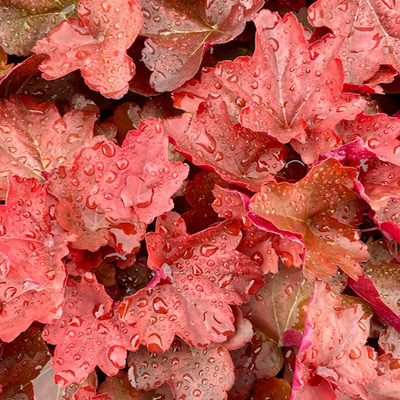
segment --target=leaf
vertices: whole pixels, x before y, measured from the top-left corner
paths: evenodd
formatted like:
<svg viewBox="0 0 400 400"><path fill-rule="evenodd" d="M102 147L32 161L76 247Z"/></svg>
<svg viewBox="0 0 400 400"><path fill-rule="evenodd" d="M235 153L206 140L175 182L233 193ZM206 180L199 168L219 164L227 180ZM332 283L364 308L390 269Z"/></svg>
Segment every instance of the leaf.
<svg viewBox="0 0 400 400"><path fill-rule="evenodd" d="M0 343L0 379L3 390L14 390L18 393L19 387L28 386L32 380L36 378L39 374L44 365L49 361L50 355L46 344L41 338L41 330L37 325L33 325L15 339L10 343Z"/></svg>
<svg viewBox="0 0 400 400"><path fill-rule="evenodd" d="M86 249L93 252L108 244L112 245L120 254L133 252L138 249L140 240L144 238L146 225L159 215L173 207L171 197L180 187L188 172L188 167L180 162L169 162L168 157L168 139L164 136L161 124L156 119L150 119L140 123L138 131L130 131L121 148L105 137L97 137L89 148L85 148L75 159L72 168L61 167L51 176L49 190L59 201L56 210L57 217L64 229L78 236L72 245L78 249Z"/></svg>
<svg viewBox="0 0 400 400"><path fill-rule="evenodd" d="M361 273L361 266L357 263L368 259L368 252L365 245L359 239L357 225L361 223L364 204L359 195L352 190L356 176L356 169L343 167L334 159L329 159L310 170L306 177L294 184L284 182L280 183L270 182L264 185L259 193L253 196L250 205L250 210L270 222L279 229L293 234L300 235L305 247L304 272L307 278L328 279L335 274L337 265L349 276L356 279Z"/></svg>
<svg viewBox="0 0 400 400"><path fill-rule="evenodd" d="M249 257L255 262L260 265L262 271L265 275L270 272L274 273L278 272L278 265L279 257L287 267L302 267L303 261L300 256L303 252L303 246L300 244L289 239L270 232L266 232L255 225L249 217L248 205L250 198L239 192L223 188L216 184L213 192L215 199L212 205L214 209L221 218L235 218L241 220L243 237L239 245L238 250Z"/></svg>
<svg viewBox="0 0 400 400"><path fill-rule="evenodd" d="M387 202L385 206L377 210L375 214L374 219L381 230L382 231L388 234L390 238L394 238L398 242L400 242L400 198L396 197L391 197Z"/></svg>
<svg viewBox="0 0 400 400"><path fill-rule="evenodd" d="M400 297L399 293L400 281L400 265L390 261L382 261L376 257L373 257L364 265L363 274L358 281L350 280L349 285L359 296L367 301L378 315L390 323L391 326L400 331Z"/></svg>
<svg viewBox="0 0 400 400"><path fill-rule="evenodd" d="M117 311L118 303L114 305L112 300L106 293L103 287L97 283L95 276L87 272L80 283L71 280L67 281L66 298L61 318L53 324L46 325L42 336L48 342L56 346L52 362L52 368L56 371L55 382L61 386L65 386L74 382L81 383L86 379L91 371L98 365L106 375L115 375L125 364L127 350L134 350L138 347L136 329L119 320Z"/></svg>
<svg viewBox="0 0 400 400"><path fill-rule="evenodd" d="M187 114L181 117L167 120L165 124L167 133L176 143L177 150L190 157L195 165L214 170L224 179L231 183L235 183L253 190L257 191L262 183L271 179L284 165L283 160L287 152L286 148L277 141L262 134L256 133L231 122L226 104L220 99L215 100L208 98L206 102L201 104L195 117Z"/></svg>
<svg viewBox="0 0 400 400"><path fill-rule="evenodd" d="M10 68L4 76L0 77L0 96L6 98L13 94L21 94L30 96L39 102L52 101L52 102L67 101L77 91L82 79L77 71L70 74L55 81L48 81L41 77L41 73L38 69L41 62L47 58L44 54L35 54Z"/></svg>
<svg viewBox="0 0 400 400"><path fill-rule="evenodd" d="M262 6L264 2L260 0L231 0L227 1L219 0L208 2L204 0L199 1L165 0L158 2L157 7L153 7L151 0L143 0L142 5L144 20L143 29L141 33L149 38L145 43L145 47L143 51L143 60L147 67L153 72L150 78L150 83L157 91L161 92L174 90L193 77L199 69L204 52L210 47L216 44L228 42L240 34L243 30L246 22L252 19L255 14Z"/></svg>
<svg viewBox="0 0 400 400"><path fill-rule="evenodd" d="M400 66L398 34L399 30L400 13L395 0L347 0L338 2L334 0L320 0L310 6L308 12L309 20L314 27L327 27L332 30L334 34L344 36L345 39L338 55L343 64L345 75L345 81L356 85L361 84L373 76L382 64L390 66L400 72Z"/></svg>
<svg viewBox="0 0 400 400"><path fill-rule="evenodd" d="M357 95L342 92L343 86L343 71L340 63L335 57L341 42L340 38L327 36L309 46L304 36L303 29L293 14L286 14L282 20L277 14L264 10L258 14L254 21L257 29L256 38L256 48L252 57L240 57L233 61L225 61L218 64L215 73L224 87L235 93L242 100L238 103L243 107L239 120L243 126L254 131L265 132L285 144L295 138L294 147L307 163L315 162L319 155L330 151L337 144L337 137L332 128L343 119L351 119L361 112L365 102ZM209 92L219 92L212 88Z"/></svg>
<svg viewBox="0 0 400 400"><path fill-rule="evenodd" d="M229 394L229 399L242 399L247 397L254 384L255 380L267 378L275 376L281 369L283 365L283 357L282 352L278 345L267 338L260 332L256 331L251 341L243 347L231 352L232 359L235 366L236 381Z"/></svg>
<svg viewBox="0 0 400 400"><path fill-rule="evenodd" d="M149 353L143 346L137 352L129 354L128 363L130 367L129 374L132 386L140 390L149 390L159 388L165 381L169 385L175 399L179 398L211 400L217 399L226 400L227 396L226 392L232 387L235 379L233 363L228 351L223 347L213 347L202 349L189 346L177 337L173 342L170 349L161 354Z"/></svg>
<svg viewBox="0 0 400 400"><path fill-rule="evenodd" d="M301 270L294 268L288 268L281 266L278 273L265 275L264 280L264 285L257 294L251 296L249 303L242 306L243 313L252 323L254 327L260 331L268 338L281 345L282 337L285 332L295 327L301 318L302 308L306 305L311 297L313 289L313 285L304 278Z"/></svg>
<svg viewBox="0 0 400 400"><path fill-rule="evenodd" d="M9 54L14 54L18 56L28 56L37 41L45 37L49 31L57 26L60 22L69 17L75 15L76 5L79 0L59 0L55 1L47 0L32 0L30 1L0 0L0 44L5 52Z"/></svg>
<svg viewBox="0 0 400 400"><path fill-rule="evenodd" d="M88 377L77 389L73 394L65 396L65 400L113 400L106 394L97 394L97 390L98 382L97 376L93 371Z"/></svg>
<svg viewBox="0 0 400 400"><path fill-rule="evenodd" d="M116 99L121 98L128 91L129 81L134 75L135 67L130 57L127 56L126 51L134 42L142 27L142 16L138 0L92 0L81 0L77 8L79 18L70 18L63 22L49 33L47 38L40 40L33 49L35 53L45 54L49 57L40 66L44 78L51 80L60 78L79 68L87 85L93 90L99 91L103 96Z"/></svg>
<svg viewBox="0 0 400 400"><path fill-rule="evenodd" d="M187 235L184 220L176 213L169 213L157 219L156 232L147 234L146 241L149 255L148 267L158 272L152 283L132 296L125 298L120 309L121 316L129 323L135 325L138 331L140 344L146 344L150 351L159 353L169 348L176 334L192 346L206 346L212 342L221 343L234 333L234 319L230 305L239 305L248 300L248 295L258 290L262 282L262 276L257 270L257 265L236 250L241 238L239 221L227 221L192 235Z"/></svg>
<svg viewBox="0 0 400 400"><path fill-rule="evenodd" d="M400 187L399 183L400 173L400 167L389 162L383 162L378 159L373 157L367 158L363 157L362 161L362 167L360 164L358 180L361 183L372 209L376 211L388 205L392 197L400 196Z"/></svg>
<svg viewBox="0 0 400 400"><path fill-rule="evenodd" d="M59 166L68 164L75 155L81 148L89 145L93 137L93 131L95 116L91 111L69 111L62 118L54 104L48 103L39 104L29 97L12 95L9 100L0 99L0 189L6 190L7 186L7 177L9 173L27 178L33 177L40 181L44 181L48 173Z"/></svg>
<svg viewBox="0 0 400 400"><path fill-rule="evenodd" d="M398 344L400 341L400 332L393 327L389 325L383 330L379 336L379 346L385 353L390 354L396 359L400 359L400 350Z"/></svg>
<svg viewBox="0 0 400 400"><path fill-rule="evenodd" d="M335 131L342 139L345 144L349 143L357 139L361 138L367 150L375 154L381 161L388 162L400 166L400 140L396 140L400 133L400 121L396 118L390 117L385 114L364 115L360 113L354 121L348 121L344 120L335 127Z"/></svg>
<svg viewBox="0 0 400 400"><path fill-rule="evenodd" d="M54 218L55 199L47 193L46 188L33 179L22 179L17 176L9 179L9 187L7 195L6 204L0 206L0 319L2 328L0 332L0 339L9 343L29 327L33 321L48 323L59 317L64 295L64 287L66 275L62 260L68 253L65 233Z"/></svg>
<svg viewBox="0 0 400 400"><path fill-rule="evenodd" d="M369 332L369 319L363 319L364 312L359 304L346 309L341 308L341 300L326 288L326 283L316 281L314 294L308 309L307 321L303 340L296 361L295 379L293 383L293 400L308 398L302 394L307 392L307 387L317 385L312 383L313 376L317 375L336 387L346 395L368 399L365 384L375 379L377 375L376 368L378 364L376 352L372 348L365 345Z"/></svg>
<svg viewBox="0 0 400 400"><path fill-rule="evenodd" d="M141 391L134 388L129 381L128 374L124 371L120 371L118 374L112 377L106 377L106 380L99 386L99 393L103 393L108 395L113 400L173 400L172 394L168 386L165 384L154 390L148 391Z"/></svg>

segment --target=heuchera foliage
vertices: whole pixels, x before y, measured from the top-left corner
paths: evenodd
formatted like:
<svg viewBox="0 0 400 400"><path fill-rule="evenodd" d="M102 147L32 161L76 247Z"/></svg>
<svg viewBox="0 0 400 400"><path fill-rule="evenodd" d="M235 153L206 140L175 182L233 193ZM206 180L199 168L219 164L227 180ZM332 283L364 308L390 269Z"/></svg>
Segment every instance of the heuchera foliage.
<svg viewBox="0 0 400 400"><path fill-rule="evenodd" d="M400 2L393 0L0 0L0 400L391 400L400 398L400 109Z"/></svg>

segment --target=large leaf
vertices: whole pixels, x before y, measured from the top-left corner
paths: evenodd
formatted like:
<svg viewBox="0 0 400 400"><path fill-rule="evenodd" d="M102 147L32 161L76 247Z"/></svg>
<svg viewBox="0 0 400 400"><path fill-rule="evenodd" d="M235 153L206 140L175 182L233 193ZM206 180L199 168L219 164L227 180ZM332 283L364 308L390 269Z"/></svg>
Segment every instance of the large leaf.
<svg viewBox="0 0 400 400"><path fill-rule="evenodd" d="M256 133L237 124L233 124L228 113L227 105L220 99L216 100L208 98L206 102L201 104L195 116L188 114L178 118L169 119L165 124L167 133L176 142L178 151L189 155L194 163L205 168L210 168L216 171L221 177L230 182L242 185L256 191L262 183L271 179L284 165L283 160L287 152L286 148L277 141L261 133Z"/></svg>
<svg viewBox="0 0 400 400"><path fill-rule="evenodd" d="M252 57L240 57L233 61L225 61L218 64L215 73L225 87L232 91L241 99L239 103L243 108L240 118L242 125L255 131L266 132L284 143L296 138L293 144L306 162L314 162L320 154L328 152L339 142L333 128L341 119L351 119L361 112L365 102L357 95L342 92L343 84L343 71L340 63L335 57L341 42L340 38L327 36L309 46L304 36L303 28L292 14L286 14L283 19L268 11L261 11L255 19L257 30L255 51Z"/></svg>
<svg viewBox="0 0 400 400"><path fill-rule="evenodd" d="M130 368L131 383L136 389L149 390L158 388L166 381L170 387L175 399L182 399L223 400L227 399L227 392L232 386L235 380L234 367L228 350L223 347L213 347L206 349L199 349L188 345L179 339L175 339L171 348L162 354L151 354L143 347L137 352L130 354L128 361Z"/></svg>
<svg viewBox="0 0 400 400"><path fill-rule="evenodd" d="M10 179L10 184L7 195L6 204L0 206L0 319L1 326L0 337L2 341L10 341L27 329L32 322L36 320L45 323L49 323L60 316L61 308L64 298L64 287L66 276L65 268L62 261L63 257L68 254L65 231L58 225L54 215L55 199L47 193L46 188L33 179L23 179L16 177Z"/></svg>
<svg viewBox="0 0 400 400"><path fill-rule="evenodd" d="M316 281L314 295L309 307L304 337L296 361L295 379L293 383L293 400L307 399L306 394L316 386L324 387L329 382L346 394L364 399L368 399L365 383L372 381L377 377L376 368L378 364L376 352L372 348L365 345L369 332L369 319L364 319L364 311L359 304L346 309L341 309L341 300L326 288L326 283ZM315 374L324 379L317 384L318 380L313 383Z"/></svg>
<svg viewBox="0 0 400 400"><path fill-rule="evenodd" d="M72 168L60 167L50 179L49 191L60 200L55 211L62 226L77 237L73 244L76 248L94 251L107 244L112 244L119 253L128 253L138 249L139 241L143 239L146 225L159 215L173 207L171 197L180 187L188 172L188 167L180 162L169 162L168 157L168 141L158 120L149 120L141 122L137 131L130 131L121 148L110 140L99 136L89 148L84 149L75 159Z"/></svg>
<svg viewBox="0 0 400 400"><path fill-rule="evenodd" d="M52 361L52 366L56 373L55 380L60 386L65 386L74 382L81 383L87 378L89 374L97 365L108 375L115 375L125 365L127 350L135 350L138 346L137 335L134 328L119 320L117 310L118 304L113 304L112 300L106 293L104 289L97 281L93 274L87 272L80 283L69 280L66 289L66 300L61 318L57 322L47 325L43 332L43 338L48 342L57 346Z"/></svg>
<svg viewBox="0 0 400 400"><path fill-rule="evenodd" d="M340 35L346 37L338 54L343 64L346 82L358 85L372 77L381 65L393 66L400 73L400 44L399 39L400 31L399 27L400 11L396 0L319 0L308 9L311 24L317 27L325 26L331 29L335 35Z"/></svg>
<svg viewBox="0 0 400 400"><path fill-rule="evenodd" d="M150 351L159 353L169 348L176 334L191 345L204 346L214 342L223 342L235 332L233 313L229 305L238 305L248 300L248 295L258 290L262 283L262 275L257 270L258 265L236 250L241 238L239 221L228 221L191 235L187 235L184 220L177 213L170 213L158 218L156 232L147 234L146 238L149 255L148 264L151 269L157 270L157 274L153 282L147 287L124 299L120 310L123 317L127 322L136 326L139 334L139 342L146 345Z"/></svg>
<svg viewBox="0 0 400 400"><path fill-rule="evenodd" d="M43 62L40 67L44 77L51 80L62 77L75 70L80 69L87 85L92 89L98 91L106 97L120 98L128 91L129 81L134 76L135 68L132 60L126 53L127 49L132 45L141 30L143 19L138 0L81 0L77 9L79 18L70 18L63 22L49 33L48 37L39 41L33 49L34 52L48 55L48 59Z"/></svg>
<svg viewBox="0 0 400 400"><path fill-rule="evenodd" d="M159 92L170 91L177 88L194 76L200 66L204 52L212 45L229 41L242 32L247 21L253 18L255 14L263 5L263 0L216 0L211 2L206 0L161 0L155 8L151 0L145 0L141 2L144 19L142 34L149 37L145 44L143 52L143 60L149 69L153 71L150 80L151 85Z"/></svg>
<svg viewBox="0 0 400 400"><path fill-rule="evenodd" d="M328 279L335 274L336 267L340 267L343 271L353 278L357 278L361 273L360 261L365 261L368 257L368 252L364 243L359 240L357 225L361 223L365 206L359 195L352 190L356 176L356 169L343 167L334 159L329 159L310 170L306 177L294 184L284 182L280 183L271 182L263 185L261 192L252 197L250 210L267 220L280 230L295 234L300 236L306 248L305 252L304 269L306 277Z"/></svg>
<svg viewBox="0 0 400 400"><path fill-rule="evenodd" d="M93 130L95 118L95 114L89 111L74 110L66 113L62 118L54 104L48 103L37 104L34 100L26 96L18 96L12 95L9 100L0 99L0 189L4 190L7 186L7 177L9 173L28 178L32 177L44 181L46 177L52 170L73 160L76 154L81 148L89 145L93 137Z"/></svg>

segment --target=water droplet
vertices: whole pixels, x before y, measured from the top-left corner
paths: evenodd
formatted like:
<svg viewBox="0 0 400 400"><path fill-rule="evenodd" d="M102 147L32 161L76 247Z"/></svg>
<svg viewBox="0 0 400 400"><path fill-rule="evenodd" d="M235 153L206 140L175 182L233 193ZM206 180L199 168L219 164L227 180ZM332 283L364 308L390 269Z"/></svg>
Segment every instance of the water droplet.
<svg viewBox="0 0 400 400"><path fill-rule="evenodd" d="M165 314L167 314L169 309L167 305L164 300L159 297L156 297L153 301L153 308L156 313Z"/></svg>
<svg viewBox="0 0 400 400"><path fill-rule="evenodd" d="M110 348L108 353L108 357L110 361L116 368L121 369L125 367L126 351L123 346L117 345L115 345Z"/></svg>
<svg viewBox="0 0 400 400"><path fill-rule="evenodd" d="M202 245L200 248L200 252L202 256L208 257L212 256L218 249L219 248L213 245L207 244L206 245Z"/></svg>

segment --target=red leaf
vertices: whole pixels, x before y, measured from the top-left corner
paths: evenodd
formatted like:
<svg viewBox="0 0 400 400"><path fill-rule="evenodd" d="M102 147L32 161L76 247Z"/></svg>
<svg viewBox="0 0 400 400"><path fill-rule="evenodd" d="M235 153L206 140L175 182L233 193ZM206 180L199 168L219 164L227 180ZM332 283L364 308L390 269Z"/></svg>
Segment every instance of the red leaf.
<svg viewBox="0 0 400 400"><path fill-rule="evenodd" d="M200 349L189 346L179 339L175 339L170 349L161 354L149 353L143 346L138 352L130 353L128 360L130 367L129 373L131 384L136 388L142 390L149 390L158 388L166 381L170 387L175 399L182 399L227 400L227 392L232 386L235 379L233 363L228 351L223 347L211 347L207 349Z"/></svg>
<svg viewBox="0 0 400 400"><path fill-rule="evenodd" d="M358 85L372 77L381 65L390 65L400 73L400 60L399 55L400 49L398 41L400 11L396 4L395 0L353 0L343 1L339 3L335 0L319 0L308 9L311 24L317 27L325 26L331 29L335 35L340 35L346 37L338 54L343 64L346 82Z"/></svg>
<svg viewBox="0 0 400 400"><path fill-rule="evenodd" d="M310 386L326 386L326 381L339 388L342 392L351 396L367 399L367 391L364 385L376 378L377 356L373 349L365 345L369 332L369 320L363 318L364 312L359 304L346 309L341 309L341 301L330 291L326 289L326 283L316 281L314 295L309 307L304 337L296 362L295 379L293 383L293 400L308 398L304 394L310 390ZM313 381L316 374L325 381L317 384Z"/></svg>
<svg viewBox="0 0 400 400"><path fill-rule="evenodd" d="M20 96L12 95L9 100L0 99L0 189L6 189L8 173L28 178L33 177L39 180L44 180L50 171L71 161L79 149L88 145L92 141L95 114L91 112L78 110L69 112L62 117L55 106L50 103L37 104L34 100L26 96Z"/></svg>
<svg viewBox="0 0 400 400"><path fill-rule="evenodd" d="M310 170L306 177L294 184L284 182L280 183L271 182L263 185L262 190L252 198L250 206L251 210L281 230L300 235L306 247L304 265L304 271L307 277L327 279L334 275L337 265L350 276L356 278L362 272L358 262L364 261L369 257L365 244L360 241L357 226L362 220L362 214L364 203L359 196L352 190L356 176L356 169L342 167L340 163L333 159L329 159Z"/></svg>
<svg viewBox="0 0 400 400"><path fill-rule="evenodd" d="M142 27L142 16L139 2L135 0L81 0L77 8L79 18L70 18L51 31L46 39L40 40L33 49L34 53L44 53L50 57L41 64L40 69L43 73L43 77L50 80L57 79L75 70L80 69L83 77L90 88L100 92L103 96L118 99L122 97L129 89L129 80L134 76L135 68L131 58L127 56L126 51L134 42Z"/></svg>
<svg viewBox="0 0 400 400"><path fill-rule="evenodd" d="M179 162L168 162L168 140L164 135L159 121L151 119L141 122L137 131L130 131L121 148L106 138L99 137L94 140L92 147L84 149L76 158L72 168L59 168L51 178L49 191L60 200L55 211L62 226L68 231L78 236L73 243L74 247L94 251L107 244L113 245L119 253L129 253L138 249L140 240L144 238L146 224L151 222L154 218L173 207L171 197L180 187L188 172L188 167Z"/></svg>
<svg viewBox="0 0 400 400"><path fill-rule="evenodd" d="M92 370L98 365L107 375L115 375L125 364L127 350L136 350L138 343L135 329L119 320L117 310L119 304L113 304L112 300L106 293L103 287L97 283L95 276L87 272L80 283L69 280L66 289L66 300L61 318L53 324L47 325L43 332L43 338L48 342L57 346L52 361L52 366L56 373L55 380L59 385L64 386L74 382L80 383L84 381Z"/></svg>
<svg viewBox="0 0 400 400"><path fill-rule="evenodd" d="M303 252L303 246L299 243L295 242L288 238L280 236L274 233L266 232L255 225L249 217L248 206L250 198L243 194L233 190L225 189L216 185L213 191L215 200L212 206L221 218L235 218L241 220L243 237L239 245L238 250L248 256L260 266L263 273L266 274L270 272L274 273L278 272L278 264L279 258L289 267L302 267L303 261L300 256Z"/></svg>
<svg viewBox="0 0 400 400"><path fill-rule="evenodd" d="M256 42L256 49L252 57L240 57L233 61L224 61L217 65L215 73L219 78L224 86L241 98L244 108L240 116L240 121L244 127L261 132L266 132L283 143L296 139L295 145L307 162L315 161L319 154L328 152L337 141L333 128L342 119L350 119L362 111L365 103L358 95L342 93L343 83L343 72L340 62L334 58L341 43L340 39L327 36L309 46L304 36L303 28L292 14L286 14L283 19L268 11L261 11L255 19L257 29ZM314 143L314 135L319 137L318 143ZM310 145L303 144L309 140Z"/></svg>
<svg viewBox="0 0 400 400"><path fill-rule="evenodd" d="M176 141L178 151L184 154L189 154L193 162L197 165L214 170L224 179L229 182L239 184L255 191L259 190L261 184L271 179L284 165L283 160L287 152L286 148L278 142L264 134L256 133L237 124L232 124L226 104L220 99L215 100L208 98L206 102L201 104L195 117L185 113L184 117L166 120L166 133Z"/></svg>
<svg viewBox="0 0 400 400"><path fill-rule="evenodd" d="M252 19L255 14L262 6L264 2L260 0L231 0L227 1L219 0L208 2L204 0L196 2L186 2L182 0L163 0L153 7L151 0L143 0L142 5L144 20L142 34L148 37L143 52L143 60L146 65L153 73L150 79L150 83L157 91L161 92L174 90L193 77L199 69L204 52L213 45L230 41L242 32L246 22Z"/></svg>
<svg viewBox="0 0 400 400"><path fill-rule="evenodd" d="M361 183L372 209L377 211L387 205L392 197L396 197L400 196L400 167L388 162L381 162L378 158L374 157L367 158L363 156L362 163L362 168L360 165L358 180Z"/></svg>
<svg viewBox="0 0 400 400"><path fill-rule="evenodd" d="M353 121L343 121L335 127L336 133L342 138L344 143L349 143L357 139L361 138L364 143L365 148L376 155L379 159L386 162L390 162L400 167L400 140L396 140L400 133L400 122L398 118L389 117L385 114L365 115L361 114Z"/></svg>
<svg viewBox="0 0 400 400"><path fill-rule="evenodd" d="M386 205L376 211L374 218L378 225L381 230L389 235L389 237L393 238L400 243L400 198L396 197L393 197L388 200Z"/></svg>
<svg viewBox="0 0 400 400"><path fill-rule="evenodd" d="M34 320L44 323L49 323L60 316L60 310L64 297L64 287L66 275L62 259L68 253L65 233L56 221L54 215L55 199L49 195L44 187L33 179L23 179L15 177L10 178L6 204L0 206L0 319L1 324L0 337L3 341L11 341L28 328Z"/></svg>
<svg viewBox="0 0 400 400"><path fill-rule="evenodd" d="M157 221L157 231L146 236L149 255L148 266L158 272L152 284L124 300L120 309L121 315L130 323L136 325L139 335L139 343L147 345L150 351L159 353L169 348L176 334L191 345L204 346L214 342L222 342L234 333L234 320L230 304L239 305L248 300L248 295L258 290L261 284L262 275L257 271L257 265L236 250L241 238L239 222L230 220L192 235L187 235L184 220L175 212L160 217Z"/></svg>

